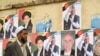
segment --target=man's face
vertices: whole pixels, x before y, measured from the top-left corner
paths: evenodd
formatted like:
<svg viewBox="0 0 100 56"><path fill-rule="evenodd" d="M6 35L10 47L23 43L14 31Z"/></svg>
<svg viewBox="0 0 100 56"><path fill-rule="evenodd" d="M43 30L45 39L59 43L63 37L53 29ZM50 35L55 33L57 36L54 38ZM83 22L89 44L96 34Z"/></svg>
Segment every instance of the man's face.
<svg viewBox="0 0 100 56"><path fill-rule="evenodd" d="M55 39L52 39L51 42L52 45L55 44Z"/></svg>
<svg viewBox="0 0 100 56"><path fill-rule="evenodd" d="M71 14L75 14L75 9L72 9L71 12Z"/></svg>
<svg viewBox="0 0 100 56"><path fill-rule="evenodd" d="M24 18L24 23L28 23L30 19L30 18L27 14Z"/></svg>
<svg viewBox="0 0 100 56"><path fill-rule="evenodd" d="M72 15L75 14L75 8L70 7L70 12Z"/></svg>
<svg viewBox="0 0 100 56"><path fill-rule="evenodd" d="M89 42L89 37L85 37L84 42L87 43Z"/></svg>
<svg viewBox="0 0 100 56"><path fill-rule="evenodd" d="M96 45L94 49L95 56L96 55L100 55L100 43Z"/></svg>
<svg viewBox="0 0 100 56"><path fill-rule="evenodd" d="M12 18L8 19L10 20L10 24L13 25L14 23Z"/></svg>
<svg viewBox="0 0 100 56"><path fill-rule="evenodd" d="M19 39L22 44L25 44L27 41L27 37L28 33L27 30L22 30L21 34L20 32L19 35Z"/></svg>
<svg viewBox="0 0 100 56"><path fill-rule="evenodd" d="M38 40L37 42L37 46L39 50L41 50L43 46L43 41L42 40Z"/></svg>
<svg viewBox="0 0 100 56"><path fill-rule="evenodd" d="M74 41L73 37L69 34L68 34L64 36L63 41L64 50L67 51L71 51L72 47L74 43Z"/></svg>

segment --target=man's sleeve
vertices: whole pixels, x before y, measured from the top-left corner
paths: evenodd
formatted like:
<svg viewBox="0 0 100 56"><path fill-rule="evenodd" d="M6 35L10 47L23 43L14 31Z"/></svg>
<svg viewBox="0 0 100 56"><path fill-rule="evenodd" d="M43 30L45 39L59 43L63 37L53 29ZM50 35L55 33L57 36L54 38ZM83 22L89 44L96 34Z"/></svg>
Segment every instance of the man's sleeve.
<svg viewBox="0 0 100 56"><path fill-rule="evenodd" d="M86 51L86 54L89 56L93 56L93 52L92 51L88 52L90 51Z"/></svg>
<svg viewBox="0 0 100 56"><path fill-rule="evenodd" d="M47 51L48 51L50 43L49 40L51 38L49 38L45 40L43 45L46 50Z"/></svg>
<svg viewBox="0 0 100 56"><path fill-rule="evenodd" d="M57 46L57 51L59 55L59 46Z"/></svg>
<svg viewBox="0 0 100 56"><path fill-rule="evenodd" d="M87 50L86 53L87 55L92 56L93 56L93 46L94 45L90 44L90 51Z"/></svg>
<svg viewBox="0 0 100 56"><path fill-rule="evenodd" d="M11 56L11 52L12 54L11 49L10 47L7 47L5 51L5 52L4 56Z"/></svg>
<svg viewBox="0 0 100 56"><path fill-rule="evenodd" d="M80 20L79 16L76 16L76 22L72 22L73 26L77 28L80 28Z"/></svg>

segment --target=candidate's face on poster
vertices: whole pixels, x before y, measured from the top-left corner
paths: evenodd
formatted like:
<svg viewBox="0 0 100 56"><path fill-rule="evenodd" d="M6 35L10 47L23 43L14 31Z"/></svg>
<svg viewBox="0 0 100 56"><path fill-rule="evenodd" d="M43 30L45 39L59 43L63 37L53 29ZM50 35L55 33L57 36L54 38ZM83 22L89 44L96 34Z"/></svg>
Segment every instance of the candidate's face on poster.
<svg viewBox="0 0 100 56"><path fill-rule="evenodd" d="M75 13L75 7L74 9L71 5L70 7L70 11L71 15L74 15Z"/></svg>
<svg viewBox="0 0 100 56"><path fill-rule="evenodd" d="M100 55L100 43L96 44L96 45L94 49L94 54L96 55Z"/></svg>
<svg viewBox="0 0 100 56"><path fill-rule="evenodd" d="M65 51L70 51L71 50L74 43L74 41L73 37L69 34L65 35L63 38L63 43L62 41L64 48Z"/></svg>
<svg viewBox="0 0 100 56"><path fill-rule="evenodd" d="M28 23L30 19L31 18L27 15L25 16L23 21L25 22L23 23Z"/></svg>
<svg viewBox="0 0 100 56"><path fill-rule="evenodd" d="M89 42L89 37L85 37L84 42L87 43Z"/></svg>
<svg viewBox="0 0 100 56"><path fill-rule="evenodd" d="M51 42L51 44L55 44L55 39L52 39Z"/></svg>
<svg viewBox="0 0 100 56"><path fill-rule="evenodd" d="M10 23L13 27L14 23L14 22L12 18L8 19L10 20Z"/></svg>
<svg viewBox="0 0 100 56"><path fill-rule="evenodd" d="M43 41L42 40L38 40L37 43L37 47L40 51L42 49L43 45Z"/></svg>

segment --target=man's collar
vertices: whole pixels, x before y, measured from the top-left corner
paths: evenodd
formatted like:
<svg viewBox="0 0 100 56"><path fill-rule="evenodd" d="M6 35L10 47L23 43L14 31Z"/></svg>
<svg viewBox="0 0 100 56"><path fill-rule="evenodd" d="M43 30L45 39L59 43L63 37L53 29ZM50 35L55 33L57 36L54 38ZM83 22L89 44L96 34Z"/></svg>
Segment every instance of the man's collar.
<svg viewBox="0 0 100 56"><path fill-rule="evenodd" d="M21 44L19 40L17 39L18 44L21 46Z"/></svg>
<svg viewBox="0 0 100 56"><path fill-rule="evenodd" d="M18 44L21 46L26 46L26 44L21 45L23 44L17 39Z"/></svg>
<svg viewBox="0 0 100 56"><path fill-rule="evenodd" d="M71 53L71 51L65 52L64 50L64 55L70 55Z"/></svg>

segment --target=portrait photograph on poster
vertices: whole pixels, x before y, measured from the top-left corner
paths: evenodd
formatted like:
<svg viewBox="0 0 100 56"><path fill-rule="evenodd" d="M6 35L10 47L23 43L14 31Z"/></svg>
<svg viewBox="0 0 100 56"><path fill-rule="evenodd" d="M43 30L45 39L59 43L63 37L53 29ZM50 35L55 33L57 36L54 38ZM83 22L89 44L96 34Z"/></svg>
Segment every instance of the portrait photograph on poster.
<svg viewBox="0 0 100 56"><path fill-rule="evenodd" d="M87 29L79 29L81 30L77 30L76 35L75 43L76 55L79 56L84 56L88 55L89 56L93 56L93 51L94 37L93 30Z"/></svg>
<svg viewBox="0 0 100 56"><path fill-rule="evenodd" d="M80 29L81 27L81 2L77 1L75 2L66 2L63 4L62 11L63 9L62 13L63 25L63 30L67 30Z"/></svg>
<svg viewBox="0 0 100 56"><path fill-rule="evenodd" d="M39 55L40 56L40 55L44 56L60 56L60 52L61 44L60 45L61 41L60 38L61 40L61 36L59 32L46 32L44 33L33 33L33 36L36 36L34 37L32 37L32 55L35 56ZM40 50L40 54L39 53Z"/></svg>
<svg viewBox="0 0 100 56"><path fill-rule="evenodd" d="M59 56L75 56L75 31L73 31L67 30L69 31L61 31L61 55Z"/></svg>
<svg viewBox="0 0 100 56"><path fill-rule="evenodd" d="M4 31L5 35L4 38L7 39L11 38L15 38L16 36L15 37L16 33L15 32L18 26L18 15L17 14L13 14L11 15L7 15L5 19L5 25L4 29L5 33Z"/></svg>
<svg viewBox="0 0 100 56"><path fill-rule="evenodd" d="M28 33L32 33L32 26L33 28L32 19L32 13L30 11L23 9L18 9L18 26L22 26L26 28L28 31Z"/></svg>

